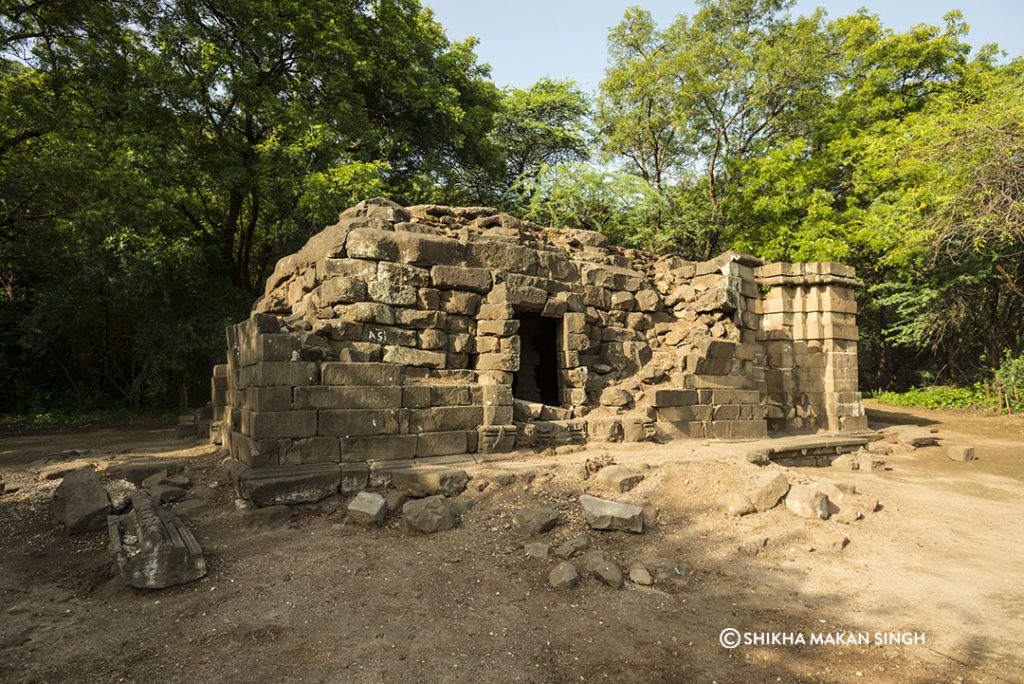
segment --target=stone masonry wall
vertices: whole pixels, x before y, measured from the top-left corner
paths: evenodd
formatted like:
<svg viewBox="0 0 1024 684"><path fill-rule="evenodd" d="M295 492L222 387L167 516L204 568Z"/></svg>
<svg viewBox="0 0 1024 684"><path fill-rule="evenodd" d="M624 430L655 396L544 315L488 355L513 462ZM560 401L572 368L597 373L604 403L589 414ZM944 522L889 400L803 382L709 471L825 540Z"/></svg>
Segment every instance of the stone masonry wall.
<svg viewBox="0 0 1024 684"><path fill-rule="evenodd" d="M838 282L812 285L775 272L755 257L729 252L706 262L690 262L611 247L604 236L590 231L544 228L486 208L405 207L377 198L342 212L338 223L315 235L299 252L280 260L250 318L227 329L228 363L213 370L214 436L230 451L240 491L254 500L286 502L315 499L339 487L350 492L387 479L393 469L521 448L545 448L581 442L689 438L754 438L767 434L766 410L777 428L850 427L856 389L855 342L852 390L838 354L849 353L847 323L830 319L828 330L808 329L814 318L775 301L837 301L848 288ZM557 406L514 398L512 387L522 359L521 317L536 314L556 324ZM819 369L812 350L827 347L827 367ZM801 359L785 366L788 351ZM773 288L762 302L760 285Z"/></svg>

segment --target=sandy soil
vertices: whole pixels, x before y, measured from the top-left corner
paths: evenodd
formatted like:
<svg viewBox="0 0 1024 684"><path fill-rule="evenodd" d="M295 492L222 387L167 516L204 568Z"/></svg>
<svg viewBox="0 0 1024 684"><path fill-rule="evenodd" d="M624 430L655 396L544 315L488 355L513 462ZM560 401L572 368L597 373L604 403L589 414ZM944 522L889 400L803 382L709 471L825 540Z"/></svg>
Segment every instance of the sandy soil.
<svg viewBox="0 0 1024 684"><path fill-rule="evenodd" d="M215 681L376 682L1024 682L1024 553L1019 526L1024 514L1024 420L871 406L873 428L894 422L934 426L945 441L975 444L980 459L969 464L948 461L941 447L897 451L885 457L887 470L871 474L824 468L786 469L791 480L847 481L881 502L881 510L853 524L799 519L783 507L738 519L726 517L715 505L722 494L752 482L760 471L733 458L750 445L694 443L597 448L556 458L532 457L495 465L517 474L512 485L471 488L458 499L467 510L458 529L426 537L408 533L397 518L371 531L347 523L341 498L299 508L289 523L276 529L247 529L228 488L219 482L215 448L173 441L168 429L108 429L0 438L0 473L9 484L28 486L45 455L74 448L93 461L126 452L185 459L193 482L189 498L209 501L209 509L187 517L207 555L209 575L199 582L159 592L133 591L113 577L104 533L67 537L44 504L32 505L24 490L0 498L0 681L176 682ZM582 535L625 567L650 555L684 560L694 570L687 581L613 590L589 578L573 590L555 591L546 580L554 561L525 557L523 541L557 541ZM595 487L566 465L604 454L644 471L645 481L619 499L657 506L659 520L643 535L588 531L574 498ZM924 645L720 646L719 633L730 626L744 632L821 633L924 632ZM563 524L535 539L525 539L509 526L516 508L552 503L562 511ZM754 537L769 537L769 544L753 558L737 547ZM845 550L833 550L828 542L837 534L851 540Z"/></svg>

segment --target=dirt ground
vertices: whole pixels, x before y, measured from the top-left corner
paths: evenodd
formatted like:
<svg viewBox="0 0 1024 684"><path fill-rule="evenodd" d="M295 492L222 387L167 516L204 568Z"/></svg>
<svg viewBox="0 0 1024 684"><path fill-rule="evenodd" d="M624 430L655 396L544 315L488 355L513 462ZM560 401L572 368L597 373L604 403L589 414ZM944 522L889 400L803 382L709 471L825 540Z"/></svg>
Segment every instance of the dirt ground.
<svg viewBox="0 0 1024 684"><path fill-rule="evenodd" d="M515 482L478 489L479 477L459 499L466 510L459 528L429 536L410 534L396 518L371 531L346 522L343 498L297 508L291 521L278 528L247 529L229 488L221 483L215 447L175 441L169 428L112 428L0 437L0 477L23 490L0 497L0 676L4 682L602 682L1024 682L1024 420L871 405L872 427L904 422L935 427L945 442L974 444L980 460L962 464L947 460L941 447L896 450L875 474L824 468L786 468L790 481L845 481L881 503L880 510L852 524L800 519L781 506L763 513L730 519L716 505L722 494L753 482L760 469L734 458L751 445L696 442L598 447L554 458L539 456L485 466L513 471ZM186 518L205 551L210 573L199 582L158 592L131 590L113 576L105 532L68 537L54 519L47 504L26 495L43 458L72 448L90 459L154 454L186 460L192 485L188 498L206 500L210 507ZM624 567L650 556L684 560L693 570L688 580L614 590L590 578L568 592L550 589L546 576L556 561L526 557L524 541L556 542L581 535ZM658 507L658 520L643 535L589 531L574 499L586 492ZM924 633L924 645L720 645L719 635L726 627L750 633L831 634ZM569 466L604 454L643 471L646 478L629 493L610 496ZM509 526L515 509L549 503L561 509L563 524L533 540L524 538ZM737 547L756 536L770 541L755 557ZM838 534L851 542L837 551L828 542Z"/></svg>

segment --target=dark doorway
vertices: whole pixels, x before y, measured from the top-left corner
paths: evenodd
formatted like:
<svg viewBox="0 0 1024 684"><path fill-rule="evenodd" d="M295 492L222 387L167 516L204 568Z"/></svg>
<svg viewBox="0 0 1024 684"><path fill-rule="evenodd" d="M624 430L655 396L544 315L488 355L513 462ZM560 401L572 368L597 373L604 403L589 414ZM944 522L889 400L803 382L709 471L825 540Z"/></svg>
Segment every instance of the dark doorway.
<svg viewBox="0 0 1024 684"><path fill-rule="evenodd" d="M529 312L517 312L516 317L520 322L519 334L520 338L520 366L513 379L513 393L515 398L555 406L560 406L558 374L558 338L561 322L560 318L544 317L537 313Z"/></svg>

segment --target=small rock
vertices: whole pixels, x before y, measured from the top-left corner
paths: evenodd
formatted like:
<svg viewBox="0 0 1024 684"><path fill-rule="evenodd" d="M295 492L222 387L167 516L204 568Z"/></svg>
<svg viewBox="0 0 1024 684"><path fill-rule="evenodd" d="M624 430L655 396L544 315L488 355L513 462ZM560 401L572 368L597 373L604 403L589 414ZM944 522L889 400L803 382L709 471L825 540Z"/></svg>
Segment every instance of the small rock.
<svg viewBox="0 0 1024 684"><path fill-rule="evenodd" d="M361 525L374 526L382 526L387 510L387 504L385 498L378 493L362 491L358 493L347 506L349 520Z"/></svg>
<svg viewBox="0 0 1024 684"><path fill-rule="evenodd" d="M641 565L635 565L630 568L629 575L630 580L636 584L643 586L651 586L654 582L653 578L646 568Z"/></svg>
<svg viewBox="0 0 1024 684"><path fill-rule="evenodd" d="M885 461L870 454L865 452L860 454L858 458L858 469L863 472L876 472L884 469Z"/></svg>
<svg viewBox="0 0 1024 684"><path fill-rule="evenodd" d="M640 482L644 479L644 475L635 472L627 467L620 465L610 465L599 470L594 479L596 483L606 489L622 493L626 492L632 489Z"/></svg>
<svg viewBox="0 0 1024 684"><path fill-rule="evenodd" d="M740 517L755 512L755 508L746 495L739 492L731 492L724 497L720 503L721 508L727 515L731 516Z"/></svg>
<svg viewBox="0 0 1024 684"><path fill-rule="evenodd" d="M533 543L528 543L524 545L524 550L527 556L541 559L545 559L549 556L550 545L546 543L537 542Z"/></svg>
<svg viewBox="0 0 1024 684"><path fill-rule="evenodd" d="M959 462L967 462L976 460L975 449L973 446L957 444L952 444L946 446L946 455L951 460Z"/></svg>
<svg viewBox="0 0 1024 684"><path fill-rule="evenodd" d="M750 556L755 556L768 544L768 538L764 537L756 537L745 542L738 547L739 551Z"/></svg>
<svg viewBox="0 0 1024 684"><path fill-rule="evenodd" d="M599 401L602 406L623 407L628 405L632 400L630 393L620 388L614 387L610 387L603 390L600 395Z"/></svg>
<svg viewBox="0 0 1024 684"><path fill-rule="evenodd" d="M518 531L524 534L531 535L543 533L551 529L559 523L560 517L557 510L547 506L535 508L521 509L516 511L513 516L513 527Z"/></svg>
<svg viewBox="0 0 1024 684"><path fill-rule="evenodd" d="M748 493L747 497L757 512L768 510L776 506L789 490L789 484L784 473L777 470L771 470L761 474L752 490Z"/></svg>
<svg viewBox="0 0 1024 684"><path fill-rule="evenodd" d="M622 570L614 563L607 561L596 565L591 572L596 577L603 583L614 589L619 589L623 587L624 583L624 578Z"/></svg>
<svg viewBox="0 0 1024 684"><path fill-rule="evenodd" d="M678 560L674 560L658 557L653 557L641 561L643 565L656 581L663 581L672 580L680 582L684 582L688 580L690 573L690 568L684 561Z"/></svg>
<svg viewBox="0 0 1024 684"><path fill-rule="evenodd" d="M643 510L639 507L631 504L606 500L587 495L579 496L579 502L583 510L587 523L591 528L599 530L619 530L642 534L644 525Z"/></svg>
<svg viewBox="0 0 1024 684"><path fill-rule="evenodd" d="M560 476L573 481L580 481L587 480L590 474L590 472L584 464L569 464L562 466L557 470Z"/></svg>
<svg viewBox="0 0 1024 684"><path fill-rule="evenodd" d="M792 485L786 497L786 508L800 517L826 520L829 516L829 506L828 497L815 487L807 485Z"/></svg>
<svg viewBox="0 0 1024 684"><path fill-rule="evenodd" d="M250 510L240 509L242 527L246 529L271 528L276 528L285 526L291 519L292 515L292 510L289 506L283 505L277 505L260 508L254 508Z"/></svg>
<svg viewBox="0 0 1024 684"><path fill-rule="evenodd" d="M552 554L557 557L563 559L568 559L579 554L588 548L589 543L584 537L576 537L565 542L553 549Z"/></svg>
<svg viewBox="0 0 1024 684"><path fill-rule="evenodd" d="M456 524L456 518L450 504L445 496L439 494L433 496L407 501L402 508L404 521L411 529L427 534L452 529Z"/></svg>
<svg viewBox="0 0 1024 684"><path fill-rule="evenodd" d="M575 566L567 561L563 561L554 567L549 573L549 584L556 589L569 589L575 586L579 582L580 576Z"/></svg>
<svg viewBox="0 0 1024 684"><path fill-rule="evenodd" d="M138 490L135 485L128 481L123 479L116 479L105 484L105 488L110 504L112 512L116 514L123 513L129 506L131 499L131 494Z"/></svg>
<svg viewBox="0 0 1024 684"><path fill-rule="evenodd" d="M852 471L859 470L860 464L859 458L852 454L841 454L831 461L831 467L839 469Z"/></svg>
<svg viewBox="0 0 1024 684"><path fill-rule="evenodd" d="M104 529L107 523L106 518L110 511L110 504L105 490L98 476L92 468L88 467L67 473L54 492L52 502L55 517L64 525L68 535Z"/></svg>

